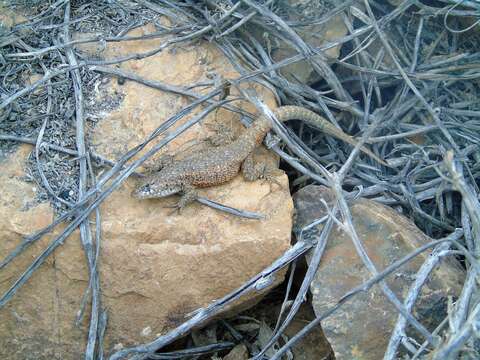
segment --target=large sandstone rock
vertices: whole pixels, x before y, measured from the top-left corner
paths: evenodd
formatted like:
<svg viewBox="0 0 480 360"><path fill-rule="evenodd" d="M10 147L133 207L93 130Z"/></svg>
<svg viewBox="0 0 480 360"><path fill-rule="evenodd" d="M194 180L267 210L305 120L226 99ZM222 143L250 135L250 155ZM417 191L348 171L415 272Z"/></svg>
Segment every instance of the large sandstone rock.
<svg viewBox="0 0 480 360"><path fill-rule="evenodd" d="M336 359L382 359L390 336L399 314L377 285L367 292L358 294L328 318L322 322L322 328L334 351ZM379 271L428 242L432 241L410 221L390 208L366 199L359 199L351 203L351 211L355 228L369 256ZM372 277L359 258L348 234L335 227L330 236L328 245L311 287L313 308L318 316L335 305L340 298L353 288ZM464 275L458 264L449 260L441 261L424 287L412 314L431 331L446 317L447 301L449 296L458 297ZM294 196L296 212L295 229L299 229L313 221L326 215L325 207L321 202L321 198L330 203L333 195L325 187L310 185L297 192ZM387 283L401 301L405 298L415 274L428 255L427 251L401 267L387 278ZM419 335L407 331L412 338Z"/></svg>
<svg viewBox="0 0 480 360"><path fill-rule="evenodd" d="M186 314L223 296L266 267L289 247L293 208L286 175L282 174L276 178L283 188L260 181L245 182L240 175L228 184L203 190L202 195L230 206L265 214L267 219L260 221L240 219L195 203L188 207L180 216L164 206L173 204L179 198L139 201L129 195L135 186L135 179L130 179L102 204L102 242L100 271L103 294L102 303L109 315L106 336L106 351L149 341L184 321ZM80 327L75 327L74 322L88 278L84 255L77 233L68 239L37 271L0 313L0 357L12 359L79 359L85 348L88 314ZM97 99L123 100L114 112L95 113L99 120L92 136L93 149L110 159L114 159L139 142L168 117L188 103L187 99L148 88L130 81L122 85L115 81L98 81ZM24 160L31 148L22 146L18 152L2 161L0 176L0 254L2 259L28 234L52 222L53 215L48 204L35 204L33 184L24 182ZM207 74L215 73L227 77L236 75L221 54L210 44L198 42L194 45L162 52L150 58L123 64L122 68L148 78L178 85L190 85L208 80ZM209 134L205 124L218 120L238 124L238 117L222 110L211 115L169 146L168 151L190 146L202 146L203 138ZM51 237L45 237L0 272L0 290L3 294L46 245ZM133 52L142 52L159 45L162 40L118 43L106 49L104 55L111 57ZM273 106L272 95L258 89L268 103ZM132 35L152 31L152 26L136 30ZM268 161L277 162L273 156L263 154ZM276 284L283 279L279 275Z"/></svg>

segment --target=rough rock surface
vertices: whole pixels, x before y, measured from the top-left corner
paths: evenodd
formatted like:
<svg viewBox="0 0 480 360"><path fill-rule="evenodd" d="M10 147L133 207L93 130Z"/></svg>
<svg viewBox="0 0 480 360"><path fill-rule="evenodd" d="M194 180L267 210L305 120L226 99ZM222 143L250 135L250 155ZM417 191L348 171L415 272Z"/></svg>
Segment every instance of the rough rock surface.
<svg viewBox="0 0 480 360"><path fill-rule="evenodd" d="M245 182L240 175L227 184L202 191L202 195L231 207L264 213L267 219L260 221L240 219L194 203L179 216L164 206L173 204L179 198L139 201L129 196L135 185L135 179L130 179L102 205L102 241L100 271L103 292L102 303L109 313L105 350L149 341L184 321L186 314L221 297L267 266L290 246L293 207L285 174L277 177L283 188L260 181ZM0 313L0 357L12 359L78 359L85 349L88 315L78 328L73 324L89 277L78 235L69 238L30 279ZM95 151L113 160L136 144L189 101L182 97L155 90L129 81L123 84L113 79L108 82L99 80L96 94L97 100L121 105L112 112L107 105L97 113L98 123L92 135L92 146ZM24 181L24 160L31 148L23 145L18 152L2 160L0 176L0 254L2 259L28 234L52 222L53 214L48 204L36 204L34 200L35 186ZM190 85L208 80L207 74L218 74L227 77L236 75L212 44L198 43L161 52L152 57L122 64L122 68L146 78L178 85ZM238 117L225 111L218 111L186 133L168 147L167 151L174 151L182 146L202 146L202 139L210 133L204 124L218 120L238 124ZM34 245L0 273L0 290L3 294L52 238L47 237ZM123 42L108 47L102 55L109 58L132 52L143 52L159 45L163 39ZM152 26L134 30L131 35L152 32ZM273 107L273 95L259 91ZM273 156L267 155L268 161L277 161Z"/></svg>
<svg viewBox="0 0 480 360"><path fill-rule="evenodd" d="M397 311L387 300L377 285L364 294L358 294L322 323L322 327L334 350L336 359L382 359L387 345L389 337L397 319ZM369 255L379 271L432 239L425 235L410 221L386 206L364 199L358 199L350 205L355 228ZM371 277L359 258L349 236L338 228L334 228L318 271L311 287L313 306L317 316L334 306L340 298L350 290ZM446 315L448 296L457 297L461 290L463 274L457 263L442 261L422 291L420 300L414 309L413 315L432 331ZM294 195L296 212L295 229L299 229L313 221L325 215L325 206L320 202L322 198L330 203L332 194L324 187L311 185L302 189ZM427 251L399 269L387 278L387 283L401 301L406 295L416 272L428 255Z"/></svg>

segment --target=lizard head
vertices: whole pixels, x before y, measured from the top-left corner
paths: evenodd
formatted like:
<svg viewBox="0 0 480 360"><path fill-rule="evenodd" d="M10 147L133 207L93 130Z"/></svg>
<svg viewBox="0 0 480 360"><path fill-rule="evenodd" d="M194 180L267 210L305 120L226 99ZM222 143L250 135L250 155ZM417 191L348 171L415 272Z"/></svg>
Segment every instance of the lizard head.
<svg viewBox="0 0 480 360"><path fill-rule="evenodd" d="M160 198L175 194L181 191L181 186L177 185L174 185L159 181L151 181L148 179L139 186L132 192L132 196L138 199Z"/></svg>

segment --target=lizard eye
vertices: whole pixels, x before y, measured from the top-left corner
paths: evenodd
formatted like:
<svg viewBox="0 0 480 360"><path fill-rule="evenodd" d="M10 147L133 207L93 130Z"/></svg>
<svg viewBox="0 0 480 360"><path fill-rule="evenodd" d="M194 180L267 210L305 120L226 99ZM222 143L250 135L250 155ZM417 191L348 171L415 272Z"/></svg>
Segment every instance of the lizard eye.
<svg viewBox="0 0 480 360"><path fill-rule="evenodd" d="M144 189L143 187L144 192L149 193L151 191L150 186L150 184L148 184L144 185Z"/></svg>

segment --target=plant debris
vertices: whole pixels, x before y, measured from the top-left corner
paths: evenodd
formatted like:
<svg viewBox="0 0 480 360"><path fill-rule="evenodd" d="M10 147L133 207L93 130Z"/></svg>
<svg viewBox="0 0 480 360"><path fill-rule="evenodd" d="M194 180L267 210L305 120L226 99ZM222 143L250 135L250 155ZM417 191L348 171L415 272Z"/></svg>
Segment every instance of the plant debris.
<svg viewBox="0 0 480 360"><path fill-rule="evenodd" d="M397 308L401 314L384 359L395 359L400 351L410 360L429 355L432 359L479 357L478 330L480 315L477 286L480 250L479 160L480 128L480 33L477 2L453 0L429 1L299 1L292 9L287 1L224 0L220 1L75 1L20 1L3 4L4 8L26 17L16 24L3 23L0 29L0 155L5 155L21 142L36 144L27 164L28 177L40 187L38 201L50 201L57 211L57 219L51 226L30 236L13 252L0 260L0 271L27 247L63 221L67 225L8 291L0 296L0 307L4 306L45 260L77 227L83 227L82 240L90 271L90 279L78 320L82 317L87 303L91 304L90 329L85 359L102 359L106 312L101 305L97 261L100 249L101 203L139 166L172 139L161 138L167 129L197 106L204 110L185 126L191 126L217 107L233 108L228 102L213 100L225 90L222 84L211 84L206 95L201 96L190 89L168 88L161 90L184 94L192 99L191 104L161 125L140 145L117 159L102 159L92 151L89 137L98 119L98 111L116 108L122 97L111 98L105 108L92 96L109 76L106 67L134 59L141 59L182 44L205 40L215 44L235 67L240 75L227 81L232 87L253 80L266 84L275 91L282 104L294 104L312 109L357 138L390 164L392 168L383 167L360 154L359 150L297 124L287 131L282 126L275 126L275 132L281 140L268 143L281 158L292 184L292 192L311 183L325 184L334 190L338 200L315 242L299 238L297 244L275 263L233 293L198 311L177 328L148 344L119 350L109 358L163 358L155 353L214 315L243 294L252 291L276 271L293 264L309 249L320 255L320 239L326 239L336 216L346 226L354 244L360 246L351 219L347 198L362 196L394 207L411 219L430 237L437 239L424 249L442 249L463 262L467 274L462 294L451 307L449 315L434 333L422 332L424 343L419 344L404 336L404 327L416 323L411 314L400 303ZM317 318L282 346L278 346L283 330L295 314L307 291L320 257L311 263L302 286L294 296L287 291L285 302L295 300L279 320L281 325L273 329L265 327L261 338L247 346L251 357L259 360L264 353L271 359L280 359L296 341L358 292L355 288L321 317ZM129 40L128 31L152 23L158 32L135 40L170 34L169 40L162 42L152 51L119 58L93 58L72 46L81 43L102 43ZM307 26L324 24L337 15L347 29L347 34L321 46L314 46L304 41L301 30ZM300 61L321 80L309 84L295 80L295 74L286 74L281 70ZM176 354L183 357L232 347L238 339L227 342L192 347ZM365 285L379 284L392 271L378 273L368 256L361 258L373 276ZM158 136L163 140L134 162L130 160ZM339 59L328 59L323 53L334 46L342 46ZM291 55L278 59L273 56L278 46L290 49ZM113 68L123 81L137 81L156 87L146 79L133 79ZM244 97L266 111L253 94L244 92ZM89 216L95 216L96 229L90 231ZM159 18L168 18L170 26L162 25ZM98 167L108 165L108 170L99 174ZM80 39L71 33L84 33ZM389 299L389 289L382 288Z"/></svg>

